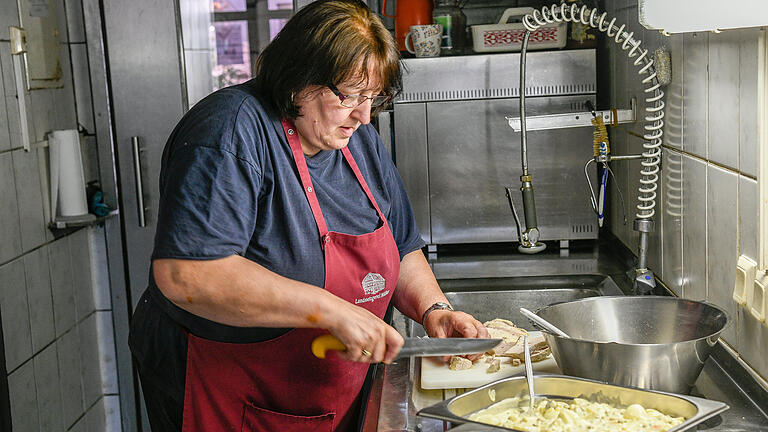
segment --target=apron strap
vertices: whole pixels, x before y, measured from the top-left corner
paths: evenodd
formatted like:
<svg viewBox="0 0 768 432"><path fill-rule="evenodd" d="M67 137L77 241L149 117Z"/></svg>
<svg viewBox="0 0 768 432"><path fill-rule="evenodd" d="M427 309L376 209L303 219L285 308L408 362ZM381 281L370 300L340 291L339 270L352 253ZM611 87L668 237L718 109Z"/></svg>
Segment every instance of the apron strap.
<svg viewBox="0 0 768 432"><path fill-rule="evenodd" d="M291 149L293 157L299 173L304 192L307 198L320 233L320 237L324 238L329 232L316 195L316 192L313 186L304 154L298 136L298 132L292 122L284 119L282 125ZM387 224L386 218L381 211L355 160L347 146L341 149L344 157L369 200L376 210L379 217L383 224Z"/></svg>
<svg viewBox="0 0 768 432"><path fill-rule="evenodd" d="M291 121L283 119L282 125L291 148L293 157L299 173L302 186L309 203L322 240L329 232L325 221L314 189L306 162L305 156L302 150L297 130Z"/></svg>

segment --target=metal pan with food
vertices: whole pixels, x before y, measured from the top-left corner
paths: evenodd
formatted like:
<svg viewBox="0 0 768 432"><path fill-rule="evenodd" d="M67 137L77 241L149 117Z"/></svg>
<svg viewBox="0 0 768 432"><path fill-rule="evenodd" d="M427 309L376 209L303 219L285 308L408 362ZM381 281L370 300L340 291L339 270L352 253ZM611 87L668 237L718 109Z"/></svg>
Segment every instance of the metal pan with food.
<svg viewBox="0 0 768 432"><path fill-rule="evenodd" d="M539 375L534 378L535 382L537 407L541 404L551 404L540 408L545 411L550 408L555 409L555 414L560 415L554 402L574 402L582 408L570 410L571 414L564 414L569 431L577 431L579 425L583 425L585 430L594 430L613 431L630 430L640 432L642 421L636 421L646 416L653 417L660 413L680 420L666 431L671 432L684 431L728 409L724 403L691 396L607 384L587 379L557 375ZM517 430L497 420L506 408L512 416L521 414L515 410L517 403L527 397L526 382L525 377L513 377L503 379L420 410L417 415L458 424L490 425L489 418L496 417L495 430ZM603 404L621 410L625 420L614 424L607 423L606 419L610 416L605 409L597 406ZM524 430L534 431L539 429L529 427L531 420ZM665 429L649 428L648 431L660 432ZM535 414L522 412L523 417Z"/></svg>

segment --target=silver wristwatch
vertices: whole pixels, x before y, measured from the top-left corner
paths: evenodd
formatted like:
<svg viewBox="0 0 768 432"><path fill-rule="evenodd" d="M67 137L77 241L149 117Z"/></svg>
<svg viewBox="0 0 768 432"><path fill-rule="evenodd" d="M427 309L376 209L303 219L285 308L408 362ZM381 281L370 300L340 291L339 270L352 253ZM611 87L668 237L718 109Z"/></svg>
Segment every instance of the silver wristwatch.
<svg viewBox="0 0 768 432"><path fill-rule="evenodd" d="M421 322L423 326L429 314L436 310L447 310L452 311L454 310L450 304L443 302L437 302L432 305L423 313Z"/></svg>

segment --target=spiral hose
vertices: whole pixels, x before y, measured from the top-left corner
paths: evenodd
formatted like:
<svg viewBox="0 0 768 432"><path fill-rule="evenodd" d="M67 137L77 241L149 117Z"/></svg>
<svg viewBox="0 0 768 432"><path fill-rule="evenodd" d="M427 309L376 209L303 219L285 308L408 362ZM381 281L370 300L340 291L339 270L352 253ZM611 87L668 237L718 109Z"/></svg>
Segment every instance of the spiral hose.
<svg viewBox="0 0 768 432"><path fill-rule="evenodd" d="M616 26L614 18L607 22L607 13L598 14L598 10L583 6L579 7L575 4L554 4L549 7L543 7L528 14L523 17L523 24L528 31L533 32L545 25L562 22L576 22L596 28L614 40L627 54L630 59L637 57L632 64L639 66L638 75L646 75L642 80L645 96L645 129L641 166L641 174L636 215L638 219L651 219L655 214L656 200L659 176L659 170L664 122L664 93L658 80L653 59L648 50L640 48L641 41L633 38L634 33L625 31L626 25Z"/></svg>

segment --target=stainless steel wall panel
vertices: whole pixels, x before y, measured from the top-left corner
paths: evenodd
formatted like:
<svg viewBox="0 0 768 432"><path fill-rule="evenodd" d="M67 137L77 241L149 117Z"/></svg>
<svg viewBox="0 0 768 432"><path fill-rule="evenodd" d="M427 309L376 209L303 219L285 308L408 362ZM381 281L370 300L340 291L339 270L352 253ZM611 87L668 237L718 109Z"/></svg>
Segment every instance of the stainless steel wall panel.
<svg viewBox="0 0 768 432"><path fill-rule="evenodd" d="M504 117L518 115L518 99L499 99L432 103L427 105L428 142L428 164L431 213L432 243L441 244L517 241L517 234L504 190L505 186L518 187L521 173L520 160L520 137L507 124ZM587 184L583 172L583 165L592 155L592 127L529 132L529 164L535 190L539 226L543 240L578 239L597 238L596 218L591 209ZM567 112L592 96L571 96L567 97L531 99L528 105L530 114ZM521 197L517 193L513 197L518 209L522 209Z"/></svg>
<svg viewBox="0 0 768 432"><path fill-rule="evenodd" d="M505 186L519 187L520 167L520 136L508 126L506 117L519 116L519 53L505 54L405 59L404 90L394 104L395 149L397 163L416 213L417 223L427 244L451 244L517 241L517 234L504 191ZM529 132L529 165L535 191L541 240L595 239L598 234L597 219L590 205L588 188L583 172L584 163L592 156L592 127ZM527 115L539 115L585 111L585 101L595 101L596 83L595 50L574 50L529 53L527 59L529 73L526 79ZM521 197L516 194L513 198L522 211Z"/></svg>
<svg viewBox="0 0 768 432"><path fill-rule="evenodd" d="M395 150L396 164L409 195L410 201L414 211L418 227L425 242L432 243L431 237L429 197L430 193L428 172L426 104L421 103L398 106L394 111L395 126Z"/></svg>

